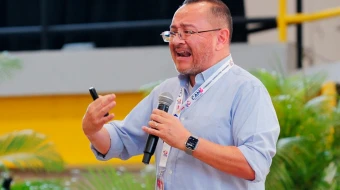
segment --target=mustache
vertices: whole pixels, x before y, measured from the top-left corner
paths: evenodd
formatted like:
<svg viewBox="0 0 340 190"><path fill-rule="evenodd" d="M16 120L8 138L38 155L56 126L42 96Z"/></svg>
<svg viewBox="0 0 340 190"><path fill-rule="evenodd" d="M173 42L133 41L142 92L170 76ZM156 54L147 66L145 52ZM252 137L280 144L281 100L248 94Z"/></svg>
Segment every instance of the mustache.
<svg viewBox="0 0 340 190"><path fill-rule="evenodd" d="M175 50L175 51L179 49L183 49L191 51L191 48L186 45L180 44L176 45L172 48Z"/></svg>

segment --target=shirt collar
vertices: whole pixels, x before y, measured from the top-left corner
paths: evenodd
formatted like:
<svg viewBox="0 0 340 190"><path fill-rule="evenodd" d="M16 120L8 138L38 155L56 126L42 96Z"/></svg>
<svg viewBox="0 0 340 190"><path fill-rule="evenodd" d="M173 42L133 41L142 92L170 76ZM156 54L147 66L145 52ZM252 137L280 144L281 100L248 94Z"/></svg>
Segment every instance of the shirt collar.
<svg viewBox="0 0 340 190"><path fill-rule="evenodd" d="M231 54L220 61L216 64L204 71L196 75L195 80L195 86L199 86L205 82L211 75L220 68L223 64L231 59ZM179 78L181 87L188 88L189 82L189 78L187 75L183 75L181 74L177 77Z"/></svg>

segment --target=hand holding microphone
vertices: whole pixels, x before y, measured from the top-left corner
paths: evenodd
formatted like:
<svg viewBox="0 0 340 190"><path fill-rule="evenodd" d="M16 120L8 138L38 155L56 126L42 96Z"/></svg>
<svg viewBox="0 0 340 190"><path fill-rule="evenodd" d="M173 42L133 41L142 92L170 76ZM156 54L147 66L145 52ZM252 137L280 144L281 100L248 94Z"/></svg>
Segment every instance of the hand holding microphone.
<svg viewBox="0 0 340 190"><path fill-rule="evenodd" d="M184 151L186 149L185 144L191 134L183 125L179 119L171 114L165 112L168 112L168 106L161 106L164 104L163 97L168 97L164 99L172 100L172 96L168 94L164 93L159 96L159 104L158 109L154 109L150 117L151 121L148 123L150 127L143 126L143 130L149 134L149 136L145 148L144 152L143 163L148 164L152 155L154 154L157 144L159 138L160 138L169 145L174 148L176 148ZM169 106L172 102L168 101L167 103ZM167 109L162 109L164 107Z"/></svg>
<svg viewBox="0 0 340 190"><path fill-rule="evenodd" d="M151 134L148 137L147 142L145 146L143 159L142 162L146 164L149 164L151 158L155 151L158 141L159 137ZM159 97L159 100L158 109L163 111L168 112L169 108L173 101L173 98L171 94L167 92L163 92ZM156 125L158 124L156 123L155 123Z"/></svg>

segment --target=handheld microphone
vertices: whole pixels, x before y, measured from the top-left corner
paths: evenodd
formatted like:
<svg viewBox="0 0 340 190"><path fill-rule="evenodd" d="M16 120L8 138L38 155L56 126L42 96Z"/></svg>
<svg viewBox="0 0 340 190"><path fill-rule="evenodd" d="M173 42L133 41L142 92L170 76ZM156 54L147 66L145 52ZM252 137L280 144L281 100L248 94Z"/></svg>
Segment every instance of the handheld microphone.
<svg viewBox="0 0 340 190"><path fill-rule="evenodd" d="M151 158L155 151L158 141L159 137L149 134L146 145L144 150L144 154L142 162L145 164L149 164ZM172 103L173 102L173 98L171 94L168 92L164 92L159 96L159 100L158 109L163 111L168 112L169 107Z"/></svg>

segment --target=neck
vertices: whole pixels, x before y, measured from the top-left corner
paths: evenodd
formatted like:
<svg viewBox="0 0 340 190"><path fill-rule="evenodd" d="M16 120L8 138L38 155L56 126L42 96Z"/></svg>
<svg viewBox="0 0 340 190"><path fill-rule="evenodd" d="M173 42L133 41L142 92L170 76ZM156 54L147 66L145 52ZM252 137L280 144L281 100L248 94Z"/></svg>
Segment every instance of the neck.
<svg viewBox="0 0 340 190"><path fill-rule="evenodd" d="M189 81L191 86L193 87L195 84L195 76L197 75L189 75Z"/></svg>

